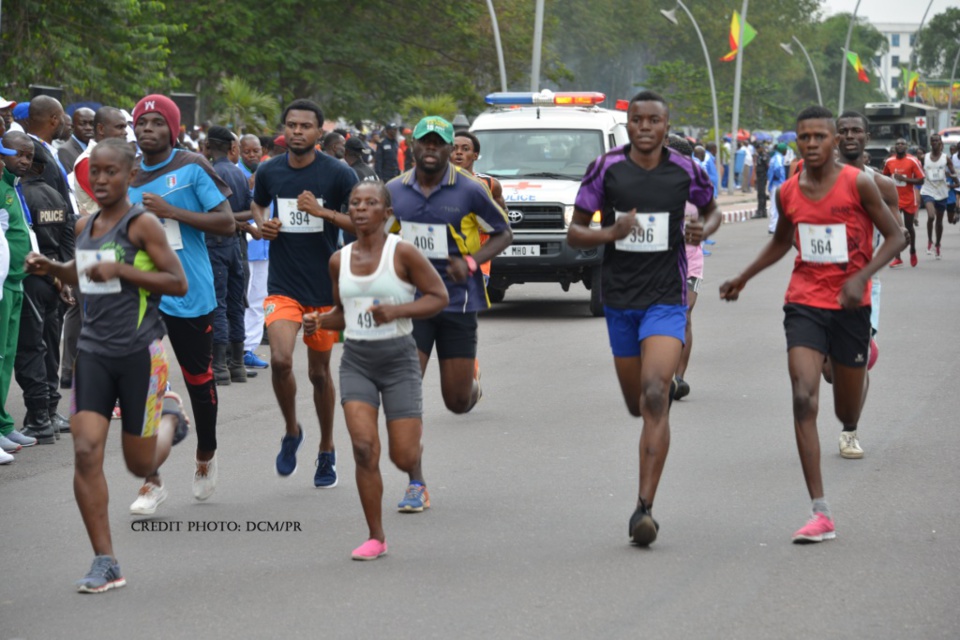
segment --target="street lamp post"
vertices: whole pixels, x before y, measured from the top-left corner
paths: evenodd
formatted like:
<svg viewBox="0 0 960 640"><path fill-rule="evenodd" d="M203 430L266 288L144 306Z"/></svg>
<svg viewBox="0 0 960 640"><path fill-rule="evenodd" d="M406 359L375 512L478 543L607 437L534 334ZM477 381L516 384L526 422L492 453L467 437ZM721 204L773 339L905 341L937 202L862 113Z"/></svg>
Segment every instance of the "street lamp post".
<svg viewBox="0 0 960 640"><path fill-rule="evenodd" d="M719 116L717 96L712 68L712 64L704 38L698 24L689 10L681 0L677 0L677 5L684 11L691 21L700 41L706 62L711 93L713 113L714 133L714 139L716 147L717 157L714 162L721 163L720 150L720 137ZM676 9L671 10L660 10L661 14L669 21L675 25L679 25L676 15Z"/></svg>
<svg viewBox="0 0 960 640"><path fill-rule="evenodd" d="M497 19L492 0L486 0L490 15L496 50L497 51L502 92L508 92L507 78L505 67L505 62Z"/></svg>
<svg viewBox="0 0 960 640"><path fill-rule="evenodd" d="M738 38L738 46L736 60L735 81L734 90L731 135L732 136L730 157L731 169L735 166L736 146L737 135L739 130L739 115L742 74L743 53L745 48L743 40L744 26L746 23L749 0L743 0ZM728 194L734 194L734 182L732 174L728 180Z"/></svg>
<svg viewBox="0 0 960 640"><path fill-rule="evenodd" d="M853 29L856 22L856 17L861 0L857 0L853 13L851 16L843 50L843 59L841 71L838 109L838 113L842 113L844 109L845 95L845 81L848 62L846 59L846 55L849 49Z"/></svg>
<svg viewBox="0 0 960 640"><path fill-rule="evenodd" d="M544 0L536 0L533 51L531 74L531 92L538 92L540 89L540 77L541 57L544 11Z"/></svg>
<svg viewBox="0 0 960 640"><path fill-rule="evenodd" d="M815 84L816 91L819 105L822 106L823 104L821 92L817 74L811 59L806 49L796 36L792 36L793 41L797 43L807 60L811 70ZM784 51L790 55L794 55L791 45L788 43L781 43L780 46Z"/></svg>

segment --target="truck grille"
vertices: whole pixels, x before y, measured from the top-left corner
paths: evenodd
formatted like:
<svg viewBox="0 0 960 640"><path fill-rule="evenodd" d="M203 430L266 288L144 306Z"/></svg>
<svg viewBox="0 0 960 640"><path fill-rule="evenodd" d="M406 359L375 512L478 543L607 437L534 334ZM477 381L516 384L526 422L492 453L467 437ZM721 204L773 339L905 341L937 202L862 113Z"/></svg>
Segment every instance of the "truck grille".
<svg viewBox="0 0 960 640"><path fill-rule="evenodd" d="M511 228L515 231L556 230L564 230L563 206L557 205L536 205L530 204L508 203L508 216L511 220ZM519 223L515 221L517 212L523 215Z"/></svg>

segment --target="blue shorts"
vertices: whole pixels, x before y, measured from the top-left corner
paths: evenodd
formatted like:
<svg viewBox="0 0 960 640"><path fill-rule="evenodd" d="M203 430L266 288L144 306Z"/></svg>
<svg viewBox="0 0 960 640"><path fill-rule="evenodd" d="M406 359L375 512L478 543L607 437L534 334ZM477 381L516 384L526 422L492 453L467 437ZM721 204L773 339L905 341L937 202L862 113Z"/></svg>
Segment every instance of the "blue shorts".
<svg viewBox="0 0 960 640"><path fill-rule="evenodd" d="M921 199L924 206L928 203L933 203L936 210L945 210L948 205L948 197L940 200L928 195L922 195Z"/></svg>
<svg viewBox="0 0 960 640"><path fill-rule="evenodd" d="M620 309L604 307L611 348L615 357L635 357L641 354L640 343L649 336L666 336L676 338L683 344L685 339L687 305L655 305L645 309Z"/></svg>

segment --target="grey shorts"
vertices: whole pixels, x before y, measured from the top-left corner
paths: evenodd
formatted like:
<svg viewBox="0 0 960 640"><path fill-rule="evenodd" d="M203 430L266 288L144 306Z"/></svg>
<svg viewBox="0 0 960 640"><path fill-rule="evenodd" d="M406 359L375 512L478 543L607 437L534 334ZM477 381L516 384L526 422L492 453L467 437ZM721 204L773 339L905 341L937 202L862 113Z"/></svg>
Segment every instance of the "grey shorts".
<svg viewBox="0 0 960 640"><path fill-rule="evenodd" d="M422 414L422 388L420 364L416 343L412 334L394 339L366 341L348 339L344 343L344 348L340 366L341 405L357 400L379 409L382 400L387 421L406 418L420 418Z"/></svg>

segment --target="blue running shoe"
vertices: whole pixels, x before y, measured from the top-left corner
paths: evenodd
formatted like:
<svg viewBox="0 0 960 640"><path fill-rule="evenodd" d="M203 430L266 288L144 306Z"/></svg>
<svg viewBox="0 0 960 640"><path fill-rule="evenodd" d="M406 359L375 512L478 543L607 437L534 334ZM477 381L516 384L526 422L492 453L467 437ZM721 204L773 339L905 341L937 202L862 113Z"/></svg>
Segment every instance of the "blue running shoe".
<svg viewBox="0 0 960 640"><path fill-rule="evenodd" d="M90 570L85 577L76 583L78 591L82 593L101 593L111 589L125 586L127 581L122 577L119 565L111 556L97 555L94 560Z"/></svg>
<svg viewBox="0 0 960 640"><path fill-rule="evenodd" d="M249 368L264 369L269 367L268 363L260 358L252 351L246 351L244 355L244 365Z"/></svg>
<svg viewBox="0 0 960 640"><path fill-rule="evenodd" d="M716 244L716 241L711 238L708 238L703 241L705 245L712 245Z"/></svg>
<svg viewBox="0 0 960 640"><path fill-rule="evenodd" d="M418 513L430 507L430 501L429 494L426 488L423 484L418 484L413 483L409 484L404 497L398 505L398 511L406 513Z"/></svg>
<svg viewBox="0 0 960 640"><path fill-rule="evenodd" d="M299 436L284 436L281 441L281 449L276 459L276 470L278 474L283 477L292 475L297 470L297 459L296 457L298 449L303 440L303 433L302 428L298 423Z"/></svg>
<svg viewBox="0 0 960 640"><path fill-rule="evenodd" d="M333 452L319 452L318 458L316 464L317 468L314 479L315 488L328 489L336 487L338 483L338 478L336 470L336 454L334 450Z"/></svg>
<svg viewBox="0 0 960 640"><path fill-rule="evenodd" d="M711 256L712 254L712 252L704 248L702 252L704 256Z"/></svg>

